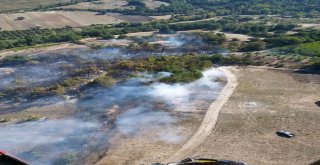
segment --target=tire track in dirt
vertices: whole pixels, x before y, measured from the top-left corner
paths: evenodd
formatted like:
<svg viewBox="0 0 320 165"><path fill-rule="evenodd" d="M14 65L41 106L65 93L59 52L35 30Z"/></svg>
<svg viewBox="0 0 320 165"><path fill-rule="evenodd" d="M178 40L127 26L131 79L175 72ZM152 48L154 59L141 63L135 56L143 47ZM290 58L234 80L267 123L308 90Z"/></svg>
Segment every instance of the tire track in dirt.
<svg viewBox="0 0 320 165"><path fill-rule="evenodd" d="M233 67L220 67L219 69L224 72L228 80L228 82L221 92L217 99L211 104L207 111L203 121L202 123L194 135L176 152L169 158L169 162L172 162L181 160L190 156L207 138L212 132L214 129L220 112L223 106L228 100L233 93L234 89L236 88L238 84L236 76L229 70Z"/></svg>

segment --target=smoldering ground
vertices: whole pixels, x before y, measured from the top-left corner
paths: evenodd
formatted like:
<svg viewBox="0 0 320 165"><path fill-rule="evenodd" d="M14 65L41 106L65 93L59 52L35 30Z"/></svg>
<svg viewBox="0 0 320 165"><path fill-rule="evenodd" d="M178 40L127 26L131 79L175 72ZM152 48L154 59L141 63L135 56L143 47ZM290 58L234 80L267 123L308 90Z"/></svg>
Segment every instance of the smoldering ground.
<svg viewBox="0 0 320 165"><path fill-rule="evenodd" d="M204 53L202 49L198 48L205 44L204 41L196 35L186 33L182 33L177 35L172 35L165 37L158 36L140 37L133 40L137 42L151 42L163 44L163 49L150 51L143 48L141 50L135 51L122 46L112 46L100 49L87 49L83 48L79 49L71 49L40 53L31 57L31 63L14 65L4 63L0 63L0 92L4 90L13 90L17 88L30 88L55 84L61 80L67 78L72 70L77 69L81 69L82 62L90 61L94 62L106 61L110 62L120 60L134 58L139 58L148 56L177 55L181 55L188 52ZM216 47L209 49L205 52L224 52L226 51Z"/></svg>
<svg viewBox="0 0 320 165"><path fill-rule="evenodd" d="M168 143L179 143L186 138L179 133L179 128L175 130L167 129L186 119L189 115L175 115L175 112L204 111L215 98L223 87L223 83L215 81L224 74L216 69L211 69L203 72L203 77L195 82L184 84L164 84L157 81L172 74L167 72L155 73L141 73L135 77L119 83L109 88L100 87L86 88L79 99L73 100L72 104L76 104L76 110L73 116L54 120L50 118L44 121L38 121L18 123L8 123L0 125L0 138L5 139L0 142L0 148L8 151L34 164L64 164L81 159L89 152L93 153L102 148L107 147L110 133L119 132L128 136L142 136L148 131L158 130L152 140ZM113 47L97 50L74 50L40 54L31 58L37 63L30 63L2 67L0 71L0 90L15 87L33 87L53 84L68 77L70 69L79 67L81 61L111 61L138 57L151 54L145 52L139 53L132 53L124 48ZM38 107L63 102L69 102L65 99L70 97L51 96L38 98L34 100L13 100L0 99L0 108L3 113L8 113L15 108ZM115 118L109 122L105 115L113 107L117 107ZM184 41L176 38L167 38L169 44L182 46ZM168 50L162 55L166 55L174 51Z"/></svg>
<svg viewBox="0 0 320 165"><path fill-rule="evenodd" d="M211 69L203 72L204 77L194 82L186 84L166 84L157 82L161 77L170 76L170 73L147 74L147 73L140 74L137 78L132 78L109 88L97 87L83 91L85 96L81 99L75 102L77 109L73 117L55 120L49 119L44 121L40 121L1 125L0 130L0 138L5 139L0 142L1 148L9 151L34 164L53 164L57 163L61 164L80 159L83 154L79 153L89 149L94 153L96 149L107 144L107 140L108 132L119 132L128 136L142 136L147 132L157 130L157 134L151 138L155 141L161 141L167 143L178 143L186 139L185 137L175 130L171 130L165 129L175 126L186 118L180 115L173 115L176 110L189 110L204 103L198 99L205 99L208 105L213 101L223 86L223 84L215 80L224 75L216 69ZM110 128L106 129L104 114L116 105L118 108L118 114Z"/></svg>

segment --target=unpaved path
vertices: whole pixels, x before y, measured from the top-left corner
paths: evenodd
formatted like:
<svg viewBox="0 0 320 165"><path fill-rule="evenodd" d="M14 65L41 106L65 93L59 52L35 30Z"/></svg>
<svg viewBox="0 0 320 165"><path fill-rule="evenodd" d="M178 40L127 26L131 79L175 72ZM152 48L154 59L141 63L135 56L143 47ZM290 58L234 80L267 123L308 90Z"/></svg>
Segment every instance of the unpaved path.
<svg viewBox="0 0 320 165"><path fill-rule="evenodd" d="M178 161L188 157L202 144L211 133L214 129L219 115L219 113L223 106L228 100L231 95L238 84L237 79L235 75L231 73L230 68L231 67L220 67L222 68L218 68L223 71L228 79L228 83L227 84L221 92L218 98L212 103L207 111L204 119L202 123L197 131L190 140L186 142L176 153L172 155L169 159L170 162Z"/></svg>

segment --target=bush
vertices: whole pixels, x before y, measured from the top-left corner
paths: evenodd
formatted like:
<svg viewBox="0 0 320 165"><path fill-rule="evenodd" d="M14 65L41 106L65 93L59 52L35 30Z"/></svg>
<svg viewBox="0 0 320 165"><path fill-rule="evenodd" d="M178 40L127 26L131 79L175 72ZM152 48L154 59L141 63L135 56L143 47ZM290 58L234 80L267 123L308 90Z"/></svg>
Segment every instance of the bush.
<svg viewBox="0 0 320 165"><path fill-rule="evenodd" d="M79 77L73 77L75 78L71 78L64 80L64 81L61 85L64 87L68 88L76 86L84 82L85 82L85 80Z"/></svg>
<svg viewBox="0 0 320 165"><path fill-rule="evenodd" d="M52 91L59 95L63 95L65 92L65 87L61 86L62 85L58 85L54 87L53 86Z"/></svg>
<svg viewBox="0 0 320 165"><path fill-rule="evenodd" d="M108 75L105 75L101 76L94 80L94 83L99 84L97 85L108 87L113 86L116 82L116 80L112 77Z"/></svg>
<svg viewBox="0 0 320 165"><path fill-rule="evenodd" d="M0 123L5 123L10 121L10 119L5 118L7 119L3 118L1 118L0 121Z"/></svg>
<svg viewBox="0 0 320 165"><path fill-rule="evenodd" d="M163 82L170 83L179 83L177 82L186 83L191 82L196 80L202 77L203 76L201 72L197 70L193 71L185 71L177 73L172 74L170 77L163 78L161 81Z"/></svg>
<svg viewBox="0 0 320 165"><path fill-rule="evenodd" d="M36 121L42 118L41 116L37 115L31 115L22 120L22 122L27 122Z"/></svg>
<svg viewBox="0 0 320 165"><path fill-rule="evenodd" d="M258 41L256 42L252 42L242 43L240 47L241 47L240 50L241 51L245 52L252 51L257 51L264 50L266 46L266 43L262 41Z"/></svg>

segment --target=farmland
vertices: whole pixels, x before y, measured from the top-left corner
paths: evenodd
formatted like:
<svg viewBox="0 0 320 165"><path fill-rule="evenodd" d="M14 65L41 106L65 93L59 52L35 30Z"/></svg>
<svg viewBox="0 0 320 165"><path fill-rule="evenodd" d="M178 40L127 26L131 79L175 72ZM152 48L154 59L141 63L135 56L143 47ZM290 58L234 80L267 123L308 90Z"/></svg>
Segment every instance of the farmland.
<svg viewBox="0 0 320 165"><path fill-rule="evenodd" d="M120 14L114 14L98 15L94 12L78 11L71 12L65 11L50 11L46 12L32 12L9 14L0 14L0 28L3 30L24 30L32 28L37 28L37 27L46 29L49 28L63 28L67 26L73 27L77 27L88 26L94 24L114 24L122 22L142 22L151 20L151 18L144 16L123 16ZM18 17L24 17L24 20L17 20Z"/></svg>
<svg viewBox="0 0 320 165"><path fill-rule="evenodd" d="M98 10L117 9L135 9L135 6L130 6L126 0L99 0L97 1L87 2L83 2L76 4L63 6L61 7L56 7L56 9L70 10L74 9L87 10ZM144 0L143 2L145 3L147 8L154 9L161 6L162 5L168 5L168 3L163 2L155 0Z"/></svg>
<svg viewBox="0 0 320 165"><path fill-rule="evenodd" d="M56 7L56 8L61 9L73 9L90 10L98 10L115 9L132 9L135 7L133 6L128 6L128 2L124 0L98 0L100 1L87 2L77 3L79 4L68 5L60 7Z"/></svg>
<svg viewBox="0 0 320 165"><path fill-rule="evenodd" d="M70 3L70 0L40 0L42 1L36 0L15 0L14 2L11 0L1 0L0 3L0 12L5 12L9 11L34 9L36 8L49 6L66 3Z"/></svg>

